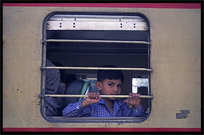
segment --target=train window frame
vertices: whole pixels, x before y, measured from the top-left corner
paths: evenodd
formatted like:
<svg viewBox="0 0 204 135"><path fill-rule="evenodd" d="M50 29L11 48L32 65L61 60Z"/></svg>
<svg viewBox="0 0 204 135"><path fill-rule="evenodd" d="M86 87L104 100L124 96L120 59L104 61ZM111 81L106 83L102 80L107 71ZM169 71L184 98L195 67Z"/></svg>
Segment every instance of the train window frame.
<svg viewBox="0 0 204 135"><path fill-rule="evenodd" d="M145 74L131 74L132 78L130 82L132 89L136 87L135 85L138 84L141 86L147 87L148 91L148 96L152 96L151 91L151 73L152 69L150 67L150 50L151 46L150 33L150 25L148 20L146 16L140 13L116 13L94 12L52 12L46 16L43 22L42 31L42 65L40 69L41 69L41 93L39 96L41 100L40 101L41 105L40 109L42 117L49 122L56 123L97 123L108 123L106 122L116 123L120 122L127 123L139 123L145 121L150 116L151 112L151 104L152 98L147 98L148 108L146 117L107 117L103 118L99 117L73 117L65 118L62 116L48 116L45 114L44 99L46 97L45 88L45 79L46 79L45 75L45 71L49 69L50 68L46 66L47 50L47 43L49 42L53 42L48 40L47 37L47 29L49 29L48 20L49 22L50 18L56 15L81 16L83 20L83 16L96 16L94 17L103 16L114 17L118 18L122 16L123 17L138 17L143 18L145 22L147 27L143 29L148 33L147 41L135 41L136 43L134 44L145 44L147 47L147 53L148 57L147 64L147 68L138 68L135 70L140 69L144 69ZM67 67L57 67L54 69L62 69L69 70L74 68L72 66L71 68ZM69 29L74 30L76 26L74 22L72 27L66 28ZM122 72L124 70L131 70L130 73L134 68L128 69L130 68L121 68ZM59 31L62 26L61 22L57 28ZM126 27L121 22L119 28ZM110 29L119 29L117 28L112 28L106 27L107 32ZM133 42L131 41L124 41L124 44L127 44ZM125 28L131 31L133 29L131 28L127 27ZM118 40L119 41L115 40L117 45L117 42L123 42L123 39L122 41ZM142 31L139 27L137 31ZM133 24L133 28L135 29L135 24ZM85 42L82 40L78 42ZM77 69L80 70L85 70L83 69ZM90 29L92 29L91 26ZM70 41L73 42L75 41Z"/></svg>

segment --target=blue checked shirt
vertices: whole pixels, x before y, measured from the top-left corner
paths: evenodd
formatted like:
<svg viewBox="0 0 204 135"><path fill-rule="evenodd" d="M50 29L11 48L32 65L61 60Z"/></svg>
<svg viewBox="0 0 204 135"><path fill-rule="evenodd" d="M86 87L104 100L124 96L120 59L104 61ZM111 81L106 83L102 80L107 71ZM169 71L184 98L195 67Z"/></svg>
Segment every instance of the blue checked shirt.
<svg viewBox="0 0 204 135"><path fill-rule="evenodd" d="M145 117L146 115L145 109L144 109L141 104L136 110L134 107L131 110L128 105L119 100L114 100L114 106L113 113L110 111L102 97L102 99L99 102L95 103L83 108L82 109L81 104L84 99L78 102L67 105L68 106L64 108L63 112L63 116L66 117Z"/></svg>

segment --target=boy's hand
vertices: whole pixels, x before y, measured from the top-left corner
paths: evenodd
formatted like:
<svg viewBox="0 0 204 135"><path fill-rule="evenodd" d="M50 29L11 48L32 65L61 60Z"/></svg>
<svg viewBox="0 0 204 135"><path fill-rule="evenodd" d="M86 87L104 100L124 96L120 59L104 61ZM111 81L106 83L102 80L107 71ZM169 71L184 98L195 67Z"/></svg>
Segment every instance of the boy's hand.
<svg viewBox="0 0 204 135"><path fill-rule="evenodd" d="M135 107L133 108L138 108L140 105L140 96L139 98L140 94L133 93L129 93L129 98L123 101L124 102L128 104L129 106L133 105Z"/></svg>
<svg viewBox="0 0 204 135"><path fill-rule="evenodd" d="M99 92L95 93L97 92L88 92L87 96L88 94L88 96L82 103L82 107L85 107L92 104L96 103L100 101L102 97L99 96Z"/></svg>

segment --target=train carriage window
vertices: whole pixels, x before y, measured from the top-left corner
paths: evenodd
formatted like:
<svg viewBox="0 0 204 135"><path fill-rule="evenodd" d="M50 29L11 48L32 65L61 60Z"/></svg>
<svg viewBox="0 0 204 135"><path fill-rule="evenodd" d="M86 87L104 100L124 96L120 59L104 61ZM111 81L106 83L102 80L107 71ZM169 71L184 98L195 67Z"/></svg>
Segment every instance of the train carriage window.
<svg viewBox="0 0 204 135"><path fill-rule="evenodd" d="M150 58L150 48L151 44L150 39L150 29L148 20L144 15L137 13L80 13L58 12L53 12L46 17L43 23L42 44L42 64L41 68L42 74L41 92L40 96L41 100L41 114L48 122L88 122L140 122L144 121L149 117L151 110L151 102L152 98L150 81L151 77ZM125 80L122 88L121 95L125 95L117 98L120 100L126 99L129 93L140 93L141 97L141 104L145 109L146 113L145 117L70 117L66 118L62 116L62 111L68 104L82 100L88 91L96 92L98 91L95 85L97 78L96 74L98 69L105 70L101 67L104 65L112 65L116 67L110 67L111 70L120 70L123 72Z"/></svg>

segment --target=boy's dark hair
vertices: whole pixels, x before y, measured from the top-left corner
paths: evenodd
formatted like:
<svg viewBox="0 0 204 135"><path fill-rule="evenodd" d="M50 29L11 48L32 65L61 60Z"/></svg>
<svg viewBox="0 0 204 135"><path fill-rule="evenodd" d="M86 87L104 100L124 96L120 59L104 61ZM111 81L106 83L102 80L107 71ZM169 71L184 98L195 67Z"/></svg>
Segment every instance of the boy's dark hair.
<svg viewBox="0 0 204 135"><path fill-rule="evenodd" d="M124 81L124 77L122 71L118 70L98 70L97 75L97 81L101 82L105 80L105 79L109 79L112 80L113 79L117 80L120 79L123 83ZM107 65L102 67L111 67L109 68L113 67L112 68L116 66Z"/></svg>

